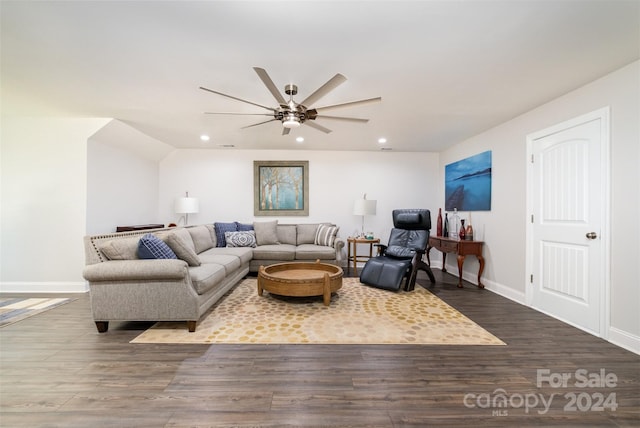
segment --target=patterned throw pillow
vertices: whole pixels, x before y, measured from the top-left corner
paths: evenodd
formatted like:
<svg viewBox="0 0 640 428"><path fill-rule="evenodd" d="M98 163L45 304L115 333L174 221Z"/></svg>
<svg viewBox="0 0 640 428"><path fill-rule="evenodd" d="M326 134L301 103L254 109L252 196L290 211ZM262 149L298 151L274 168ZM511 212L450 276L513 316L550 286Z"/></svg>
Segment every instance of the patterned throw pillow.
<svg viewBox="0 0 640 428"><path fill-rule="evenodd" d="M176 255L167 244L153 234L146 234L139 240L137 254L140 259L177 259Z"/></svg>
<svg viewBox="0 0 640 428"><path fill-rule="evenodd" d="M224 223L220 223L216 222L214 225L216 237L216 247L226 247L225 232L233 232L237 231L237 226L236 222Z"/></svg>
<svg viewBox="0 0 640 428"><path fill-rule="evenodd" d="M315 244L317 245L333 247L337 233L339 228L335 226L323 225L318 226L315 238Z"/></svg>
<svg viewBox="0 0 640 428"><path fill-rule="evenodd" d="M255 232L253 230L249 231L225 232L226 246L229 247L256 247L256 241Z"/></svg>

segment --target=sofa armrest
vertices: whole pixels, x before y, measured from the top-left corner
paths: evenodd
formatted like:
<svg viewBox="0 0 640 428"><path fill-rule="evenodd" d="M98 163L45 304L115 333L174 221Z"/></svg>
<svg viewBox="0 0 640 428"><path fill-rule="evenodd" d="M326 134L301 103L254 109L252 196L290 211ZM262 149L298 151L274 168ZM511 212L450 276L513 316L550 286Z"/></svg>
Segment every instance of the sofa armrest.
<svg viewBox="0 0 640 428"><path fill-rule="evenodd" d="M188 265L185 261L177 259L163 259L161 260L125 260L121 261L117 260L103 262L86 266L83 271L83 277L89 281L117 281L140 280L155 280L159 279L166 280L179 280L188 277Z"/></svg>
<svg viewBox="0 0 640 428"><path fill-rule="evenodd" d="M333 245L336 251L337 253L345 247L345 242L344 240L340 238L336 238Z"/></svg>

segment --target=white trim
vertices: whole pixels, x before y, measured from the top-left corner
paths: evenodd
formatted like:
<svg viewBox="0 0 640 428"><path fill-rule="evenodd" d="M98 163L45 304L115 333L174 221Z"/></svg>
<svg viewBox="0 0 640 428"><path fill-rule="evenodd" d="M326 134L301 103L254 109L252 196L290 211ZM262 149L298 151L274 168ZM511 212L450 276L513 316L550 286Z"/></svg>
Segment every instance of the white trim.
<svg viewBox="0 0 640 428"><path fill-rule="evenodd" d="M83 281L81 282L0 282L0 293L83 293L89 291L88 284Z"/></svg>
<svg viewBox="0 0 640 428"><path fill-rule="evenodd" d="M635 353L640 355L640 337L618 329L614 327L609 328L608 340L609 342L616 345Z"/></svg>
<svg viewBox="0 0 640 428"><path fill-rule="evenodd" d="M601 198L604 202L601 207L602 229L599 234L602 241L602 253L603 251L600 282L602 286L600 300L600 334L586 330L585 331L608 340L610 329L610 291L611 287L610 278L611 237L610 230L611 183L610 150L610 106L602 108L530 134L526 138L526 200L526 214L528 218L533 212L533 165L531 161L534 141L562 130L595 120L600 119L601 123L601 165L602 191ZM530 282L530 276L533 271L533 224L527 219L526 235L525 276L525 299L527 306L532 307L533 293ZM546 314L555 318L560 319L551 314Z"/></svg>

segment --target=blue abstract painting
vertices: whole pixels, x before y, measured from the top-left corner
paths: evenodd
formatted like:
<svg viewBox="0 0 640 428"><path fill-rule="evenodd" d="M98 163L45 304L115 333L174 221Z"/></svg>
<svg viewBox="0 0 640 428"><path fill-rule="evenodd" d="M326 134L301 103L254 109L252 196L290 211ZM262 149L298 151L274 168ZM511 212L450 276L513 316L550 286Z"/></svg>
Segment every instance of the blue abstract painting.
<svg viewBox="0 0 640 428"><path fill-rule="evenodd" d="M453 211L455 207L459 211L487 211L491 210L492 165L492 151L487 151L447 165L445 167L445 211Z"/></svg>

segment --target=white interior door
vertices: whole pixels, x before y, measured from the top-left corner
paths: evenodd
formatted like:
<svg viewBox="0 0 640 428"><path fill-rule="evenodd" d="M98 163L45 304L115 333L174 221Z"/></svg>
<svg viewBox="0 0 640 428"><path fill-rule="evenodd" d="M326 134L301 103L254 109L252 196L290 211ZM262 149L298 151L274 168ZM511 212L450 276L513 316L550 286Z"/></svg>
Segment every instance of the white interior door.
<svg viewBox="0 0 640 428"><path fill-rule="evenodd" d="M602 148L608 148L608 109L595 112L532 135L528 139L530 155L529 188L529 198L531 217L528 263L531 268L527 294L529 304L539 310L599 336L603 330L607 282L604 275L607 264L607 247L604 234L609 230L604 226L608 215L608 198L605 189L608 158Z"/></svg>

